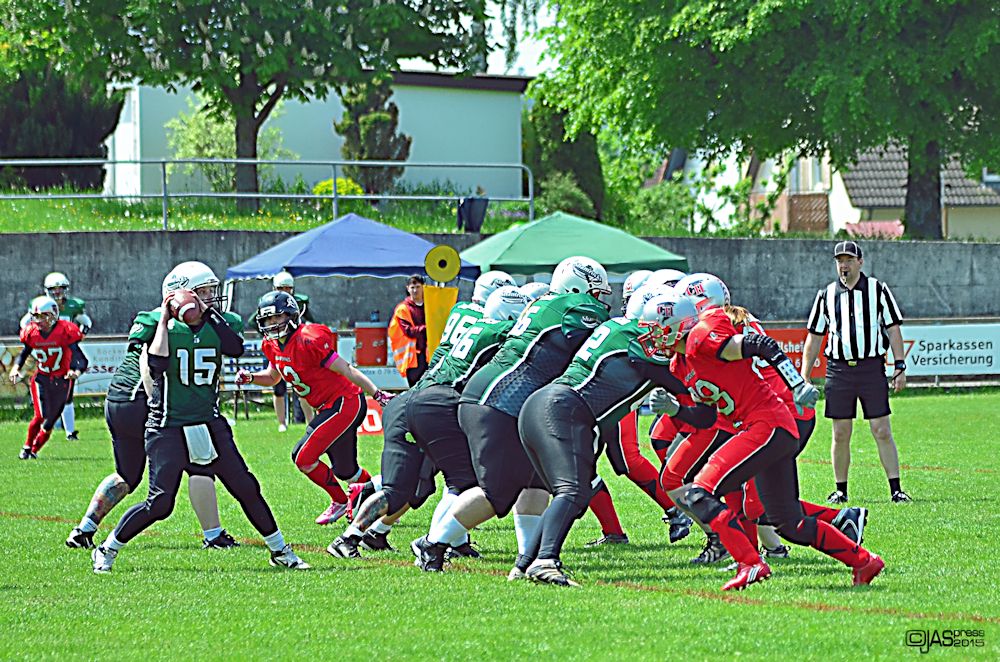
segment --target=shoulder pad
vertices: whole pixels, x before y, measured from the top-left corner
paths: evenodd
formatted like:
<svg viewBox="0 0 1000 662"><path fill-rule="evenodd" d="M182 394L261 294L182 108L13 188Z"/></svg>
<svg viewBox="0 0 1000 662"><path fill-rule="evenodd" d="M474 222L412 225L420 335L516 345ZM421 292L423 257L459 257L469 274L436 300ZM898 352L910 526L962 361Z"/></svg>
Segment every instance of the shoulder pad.
<svg viewBox="0 0 1000 662"><path fill-rule="evenodd" d="M242 317L233 311L222 312L222 318L226 321L227 325L237 333L241 333L244 328L244 325Z"/></svg>

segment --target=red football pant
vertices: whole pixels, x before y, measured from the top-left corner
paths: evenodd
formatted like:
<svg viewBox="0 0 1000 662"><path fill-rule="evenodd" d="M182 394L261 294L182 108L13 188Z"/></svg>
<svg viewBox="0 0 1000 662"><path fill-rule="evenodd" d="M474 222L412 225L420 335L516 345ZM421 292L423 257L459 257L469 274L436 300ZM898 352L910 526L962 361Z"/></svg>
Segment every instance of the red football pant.
<svg viewBox="0 0 1000 662"><path fill-rule="evenodd" d="M592 498L589 504L590 509L598 519L603 535L611 534L624 535L610 492L602 480L600 486Z"/></svg>
<svg viewBox="0 0 1000 662"><path fill-rule="evenodd" d="M713 448L719 448L731 435L727 432L714 428L696 430L687 436L675 449L667 459L660 476L660 484L663 489L669 492L693 481L696 474L704 465L710 455Z"/></svg>
<svg viewBox="0 0 1000 662"><path fill-rule="evenodd" d="M672 418L665 415L660 415L656 420L650 432L651 443L654 451L659 459L661 466L666 462L668 448L681 431L677 422Z"/></svg>
<svg viewBox="0 0 1000 662"><path fill-rule="evenodd" d="M659 484L659 473L649 460L642 455L639 449L637 425L638 421L638 415L636 411L632 411L619 421L619 442L628 478L639 487L665 511L675 505Z"/></svg>
<svg viewBox="0 0 1000 662"><path fill-rule="evenodd" d="M694 478L693 484L703 488L710 493L721 496L737 489L754 476L781 458L789 456L793 459L798 450L798 441L794 433L762 420L748 422L743 429L727 441L709 457L705 465Z"/></svg>
<svg viewBox="0 0 1000 662"><path fill-rule="evenodd" d="M362 395L339 398L332 407L320 411L309 425L305 436L293 454L295 464L310 480L327 492L333 502L343 503L347 501L347 496L337 481L337 474L346 480L358 474L357 453L357 428L366 413L366 404ZM320 460L320 456L329 451L334 463L333 469Z"/></svg>
<svg viewBox="0 0 1000 662"><path fill-rule="evenodd" d="M62 412L70 391L71 381L36 373L31 378L29 385L32 401L34 415L28 426L25 447L36 453L41 449L48 440L54 427Z"/></svg>

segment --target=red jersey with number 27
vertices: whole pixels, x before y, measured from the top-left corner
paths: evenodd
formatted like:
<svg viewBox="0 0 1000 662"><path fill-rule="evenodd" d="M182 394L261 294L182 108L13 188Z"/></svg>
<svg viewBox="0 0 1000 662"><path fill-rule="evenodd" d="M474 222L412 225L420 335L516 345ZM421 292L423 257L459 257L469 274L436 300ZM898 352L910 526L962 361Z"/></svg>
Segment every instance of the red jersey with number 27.
<svg viewBox="0 0 1000 662"><path fill-rule="evenodd" d="M317 410L330 406L341 396L354 396L360 393L361 389L341 375L330 370L329 366L338 358L335 337L329 328L321 324L307 323L299 326L282 346L277 340L265 339L262 344L262 350L270 363L280 374L282 379L290 384L297 394Z"/></svg>
<svg viewBox="0 0 1000 662"><path fill-rule="evenodd" d="M776 427L784 428L797 438L797 427L787 407L768 385L754 372L752 360L725 361L719 357L719 351L738 333L722 307L703 312L699 322L687 337L685 351L690 368L695 371L694 395L705 402L715 404L720 413L735 424L747 424L752 421L765 420Z"/></svg>
<svg viewBox="0 0 1000 662"><path fill-rule="evenodd" d="M21 330L20 337L21 342L32 350L31 354L36 363L36 368L39 373L55 377L64 377L70 368L71 353L70 346L81 341L82 337L79 327L72 323L64 320L58 320L48 334L44 334L35 322L31 322Z"/></svg>

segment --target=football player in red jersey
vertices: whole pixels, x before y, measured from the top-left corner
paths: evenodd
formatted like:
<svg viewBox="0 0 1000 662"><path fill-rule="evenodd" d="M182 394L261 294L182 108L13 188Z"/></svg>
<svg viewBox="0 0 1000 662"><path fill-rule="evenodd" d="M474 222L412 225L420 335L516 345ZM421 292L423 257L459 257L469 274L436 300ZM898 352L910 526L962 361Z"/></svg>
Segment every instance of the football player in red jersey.
<svg viewBox="0 0 1000 662"><path fill-rule="evenodd" d="M320 526L334 522L347 512L348 500L337 479L351 483L368 481L371 476L357 462L357 429L366 416L367 406L362 390L384 406L392 396L378 389L369 379L339 356L332 332L324 324L300 323L300 312L295 299L287 292L271 291L259 299L256 320L263 338L262 349L269 362L268 370L253 372L240 370L237 375L237 384L254 383L271 387L283 379L317 411L292 453L295 466L330 495L331 505L315 520ZM325 452L332 460L332 469L320 459Z"/></svg>
<svg viewBox="0 0 1000 662"><path fill-rule="evenodd" d="M88 362L78 344L83 337L78 326L70 322L58 319L58 304L51 297L43 296L33 299L30 308L31 322L21 331L20 336L24 348L12 367L9 377L12 383L16 383L22 378L21 369L30 353L36 363L36 372L31 378L30 389L34 411L34 416L29 424L25 444L19 455L20 459L35 459L39 451L48 440L55 424L62 412L69 394L72 381L87 369Z"/></svg>
<svg viewBox="0 0 1000 662"><path fill-rule="evenodd" d="M700 317L691 298L675 302L666 297L656 297L645 304L641 320L651 330L640 339L649 353L672 351L685 355L694 375L693 394L704 402L716 405L720 414L727 417L739 431L714 453L680 497L678 502L711 527L738 563L737 575L723 586L723 590L738 590L770 576L770 569L744 534L737 513L718 499L754 477L767 515L785 539L816 548L853 568L853 584L867 584L880 573L885 563L829 523L805 513L798 497L798 478L794 459L799 450L798 429L788 407L754 371L751 358L761 357L787 381L796 405L813 406L819 393L802 379L774 340L760 334L740 334L722 308L704 307Z"/></svg>

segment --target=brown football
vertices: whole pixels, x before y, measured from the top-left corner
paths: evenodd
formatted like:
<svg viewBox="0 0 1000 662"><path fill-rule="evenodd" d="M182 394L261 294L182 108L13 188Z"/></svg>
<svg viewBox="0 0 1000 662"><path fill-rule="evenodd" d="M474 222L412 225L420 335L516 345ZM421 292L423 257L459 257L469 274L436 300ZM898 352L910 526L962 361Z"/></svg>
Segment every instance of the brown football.
<svg viewBox="0 0 1000 662"><path fill-rule="evenodd" d="M197 298L194 292L190 290L183 289L177 291L171 300L170 307L170 313L172 317L188 324L196 323L200 319L201 314Z"/></svg>

